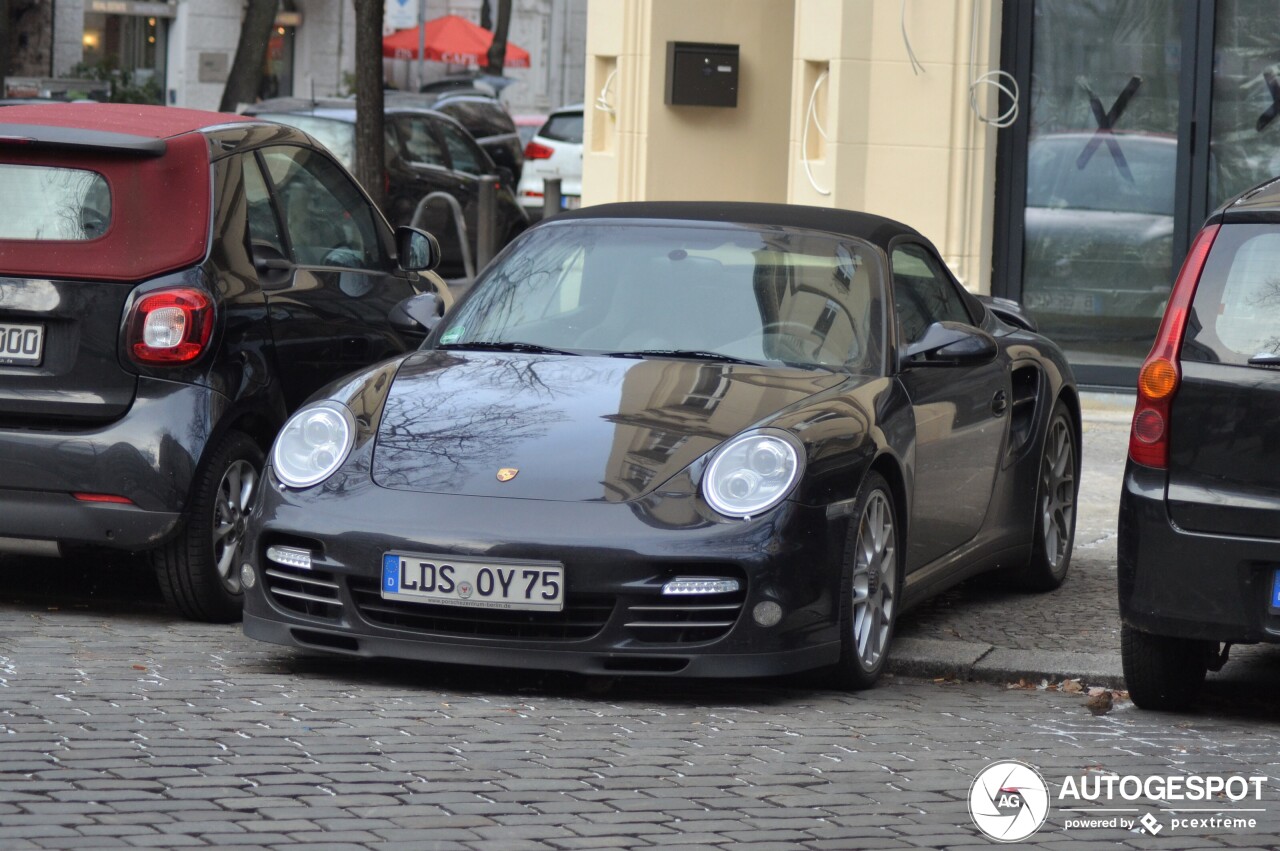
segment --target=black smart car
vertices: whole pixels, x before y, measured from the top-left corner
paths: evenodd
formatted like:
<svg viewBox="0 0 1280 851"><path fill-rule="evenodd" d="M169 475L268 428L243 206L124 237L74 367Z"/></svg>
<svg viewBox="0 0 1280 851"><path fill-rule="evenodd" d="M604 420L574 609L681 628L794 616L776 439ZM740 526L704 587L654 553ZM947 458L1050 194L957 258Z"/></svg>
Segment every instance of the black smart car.
<svg viewBox="0 0 1280 851"><path fill-rule="evenodd" d="M0 401L0 551L55 555L83 545L149 552L166 598L186 616L210 620L234 619L241 609L240 552L246 517L258 494L264 451L289 413L318 388L338 376L418 346L425 336L421 308L449 295L437 275L419 276L439 255L431 236L407 228L395 233L344 169L310 138L294 129L232 115L148 106L75 104L7 107L0 114Z"/></svg>
<svg viewBox="0 0 1280 851"><path fill-rule="evenodd" d="M1173 288L1155 344L1141 369L1119 514L1118 573L1125 678L1135 704L1146 709L1170 709L1188 706L1199 692L1208 669L1220 669L1231 643L1280 642L1280 455L1275 438L1280 401L1280 181L1270 181L1242 195L1213 214L1194 241Z"/></svg>
<svg viewBox="0 0 1280 851"><path fill-rule="evenodd" d="M535 226L499 256L417 353L389 360L330 386L290 419L276 439L241 570L246 593L245 634L262 640L341 653L616 674L702 676L764 675L832 665L835 679L856 688L872 684L885 666L896 619L903 608L977 572L1003 568L1011 581L1042 591L1063 583L1071 556L1080 455L1078 401L1070 370L1055 344L1002 318L956 283L927 239L903 224L853 212L779 205L656 203L605 205L564 214Z"/></svg>

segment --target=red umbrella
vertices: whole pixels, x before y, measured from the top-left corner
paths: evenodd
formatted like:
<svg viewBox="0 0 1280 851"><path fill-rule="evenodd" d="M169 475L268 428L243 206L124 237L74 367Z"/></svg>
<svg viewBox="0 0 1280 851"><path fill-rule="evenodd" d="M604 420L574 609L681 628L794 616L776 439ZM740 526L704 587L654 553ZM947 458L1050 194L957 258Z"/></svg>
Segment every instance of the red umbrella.
<svg viewBox="0 0 1280 851"><path fill-rule="evenodd" d="M471 67L486 67L488 63L487 54L493 40L493 33L459 16L448 15L425 22L425 44L424 59ZM387 58L417 59L420 39L420 27L400 29L383 39L383 56ZM528 68L530 55L527 51L508 41L504 67L515 68Z"/></svg>

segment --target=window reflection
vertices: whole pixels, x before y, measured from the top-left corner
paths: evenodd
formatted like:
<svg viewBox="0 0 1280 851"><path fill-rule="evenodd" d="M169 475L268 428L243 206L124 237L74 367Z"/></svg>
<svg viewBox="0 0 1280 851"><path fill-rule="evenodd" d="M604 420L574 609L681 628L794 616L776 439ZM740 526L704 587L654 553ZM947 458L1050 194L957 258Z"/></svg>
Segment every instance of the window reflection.
<svg viewBox="0 0 1280 851"><path fill-rule="evenodd" d="M101 175L87 170L6 164L0 164L0 197L5 200L0 206L0 239L91 241L103 235L110 226L112 218L112 199L108 184Z"/></svg>

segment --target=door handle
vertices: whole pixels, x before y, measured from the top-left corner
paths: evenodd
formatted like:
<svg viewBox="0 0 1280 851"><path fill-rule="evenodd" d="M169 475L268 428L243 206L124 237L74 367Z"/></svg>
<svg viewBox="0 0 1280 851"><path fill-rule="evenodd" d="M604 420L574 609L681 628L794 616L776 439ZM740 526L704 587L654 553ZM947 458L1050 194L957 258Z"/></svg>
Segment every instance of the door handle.
<svg viewBox="0 0 1280 851"><path fill-rule="evenodd" d="M993 397L991 403L991 411L997 416L1001 416L1006 410L1008 406L1008 401L1007 396L1004 390L999 390Z"/></svg>

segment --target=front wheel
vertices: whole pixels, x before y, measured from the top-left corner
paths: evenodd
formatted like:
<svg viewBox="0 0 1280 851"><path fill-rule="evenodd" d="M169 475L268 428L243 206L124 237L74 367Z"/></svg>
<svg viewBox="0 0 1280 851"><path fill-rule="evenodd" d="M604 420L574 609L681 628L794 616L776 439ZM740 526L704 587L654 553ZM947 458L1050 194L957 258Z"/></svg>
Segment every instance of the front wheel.
<svg viewBox="0 0 1280 851"><path fill-rule="evenodd" d="M230 432L221 442L197 477L183 522L176 536L150 554L162 592L169 603L186 618L208 622L230 622L240 617L244 597L239 574L247 521L257 498L264 461L262 452L254 441L241 432Z"/></svg>
<svg viewBox="0 0 1280 851"><path fill-rule="evenodd" d="M1126 686L1135 705L1146 710L1177 710L1189 708L1195 701L1203 685L1210 660L1217 650L1216 642L1158 635L1142 631L1122 624L1121 637L1121 655Z"/></svg>
<svg viewBox="0 0 1280 851"><path fill-rule="evenodd" d="M868 473L855 507L856 524L850 531L842 562L840 607L841 657L835 672L838 682L851 689L865 689L874 685L886 667L896 619L902 583L902 574L897 520L891 491L881 474Z"/></svg>

